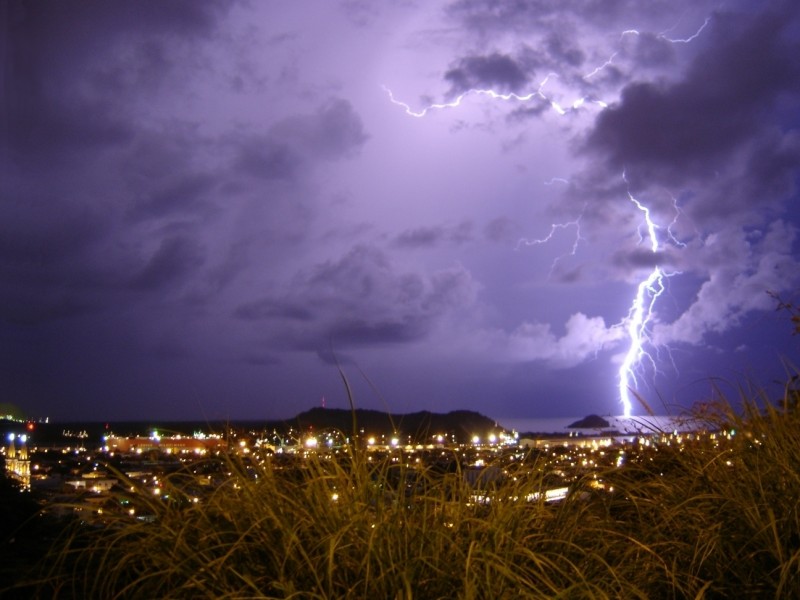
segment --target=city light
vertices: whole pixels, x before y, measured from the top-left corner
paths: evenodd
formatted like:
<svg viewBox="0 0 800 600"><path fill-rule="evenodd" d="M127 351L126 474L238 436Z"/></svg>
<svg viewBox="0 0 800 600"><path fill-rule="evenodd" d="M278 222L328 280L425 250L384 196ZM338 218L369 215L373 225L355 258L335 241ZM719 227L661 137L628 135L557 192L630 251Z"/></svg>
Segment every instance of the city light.
<svg viewBox="0 0 800 600"><path fill-rule="evenodd" d="M520 439L517 432L487 430L460 440L440 432L416 439L406 434L388 437L386 446L376 434L366 437L366 446L370 451L368 461L381 460L381 452L403 447L403 453L389 452L384 456L390 461L424 473L435 461L454 460L461 462L464 478L472 485L507 477L518 482L534 464L538 474L544 468L554 480L535 494L500 498L483 488L471 496L470 503L480 505L518 501L554 503L565 499L574 483L588 477L591 488L604 493L612 493L613 487L605 483L603 474L610 469L621 469L647 455L648 462L660 448L677 447L681 452L687 444L710 442L716 447L735 440L738 432L732 428L704 433L673 427L670 433L638 432L619 436L586 436L574 433L558 438ZM122 456L133 462L146 451L146 459L139 458L139 471L131 473L123 494L134 496L144 492L162 502L169 502L176 494L164 494L169 475L161 469L173 461L191 465L194 460L199 466L208 446L222 444L221 451L241 456L247 452L257 455L258 465L268 465L258 453L268 448L275 454L285 450L288 462L280 464L300 467L305 460L332 460L335 452L318 455L315 451L322 443L332 449L338 435L330 432L301 433L277 448L265 443L262 432L230 432L237 442L232 446L213 436L158 435L159 443L152 436L127 438L105 435L97 437L107 443L88 452L84 446L69 448L83 465L81 474L67 482L78 493L82 490L91 492L93 496L113 496L112 488L119 484L117 476L108 472L102 457ZM198 476L197 483L202 491L193 488L185 500L196 505L208 494L227 481L233 491L244 489L243 482L229 469L224 472ZM21 446L15 455L5 457L9 475L35 483L47 476L41 461L33 463L26 458L27 446ZM125 501L119 506L119 514L139 519L143 516ZM31 441L27 434L8 434L8 441ZM331 502L340 502L341 490L333 489L330 493ZM254 482L262 477L262 472L248 470L248 478ZM735 469L738 463L731 457L721 462L729 468ZM746 436L754 448L763 440ZM345 437L341 442L346 449L349 442ZM528 462L532 456L538 457L534 463ZM513 475L506 469L513 464ZM108 450L113 441L113 452Z"/></svg>

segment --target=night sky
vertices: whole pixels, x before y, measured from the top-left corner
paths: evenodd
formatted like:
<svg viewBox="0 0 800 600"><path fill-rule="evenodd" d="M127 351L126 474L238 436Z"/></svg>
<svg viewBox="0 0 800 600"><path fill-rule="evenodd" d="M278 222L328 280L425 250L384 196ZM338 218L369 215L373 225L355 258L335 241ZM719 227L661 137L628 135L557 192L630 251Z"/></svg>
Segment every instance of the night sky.
<svg viewBox="0 0 800 600"><path fill-rule="evenodd" d="M716 384L728 393L749 381L777 393L786 374L782 360L798 362L798 341L769 291L793 302L800 285L796 240L800 217L800 2L681 0L536 0L212 2L185 1L9 1L0 16L0 402L19 405L29 417L62 420L283 418L320 404L348 407L337 362L349 378L357 406L392 411L473 409L495 418L621 414L620 367L635 362L635 375L623 380L661 413L708 398ZM642 356L631 350L631 331L642 339ZM641 327L631 305L641 295Z"/></svg>

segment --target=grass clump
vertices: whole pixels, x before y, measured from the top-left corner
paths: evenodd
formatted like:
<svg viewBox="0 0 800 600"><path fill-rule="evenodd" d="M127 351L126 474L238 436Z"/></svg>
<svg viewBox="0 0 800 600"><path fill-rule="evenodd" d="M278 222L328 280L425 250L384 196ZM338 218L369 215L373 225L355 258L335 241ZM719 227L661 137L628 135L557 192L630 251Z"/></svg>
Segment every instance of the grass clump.
<svg viewBox="0 0 800 600"><path fill-rule="evenodd" d="M725 401L706 408L702 415L709 427L696 437L655 434L648 441L607 450L620 454L614 464L577 473L563 502L548 503L543 492L552 486L552 459L545 453L508 453L498 456L477 481L468 482L459 451L426 463L399 449L379 454L354 445L289 461L277 455L223 456L216 465L221 479L209 487L206 476L187 469L164 478L159 496L139 490L129 498L135 514L111 513L102 524L78 524L65 530L31 588L42 597L77 598L423 598L655 598L800 597L800 413L792 407L793 392L788 390L782 406L771 405L756 395L743 393L743 410L736 411Z"/></svg>

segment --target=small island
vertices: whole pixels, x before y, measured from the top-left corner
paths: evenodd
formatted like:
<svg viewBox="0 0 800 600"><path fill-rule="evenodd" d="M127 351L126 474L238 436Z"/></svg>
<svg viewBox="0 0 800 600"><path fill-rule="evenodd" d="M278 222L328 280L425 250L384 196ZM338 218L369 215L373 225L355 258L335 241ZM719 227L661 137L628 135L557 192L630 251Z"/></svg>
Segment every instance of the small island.
<svg viewBox="0 0 800 600"><path fill-rule="evenodd" d="M595 414L591 414L567 426L567 428L574 429L601 429L610 427L610 423L605 419Z"/></svg>

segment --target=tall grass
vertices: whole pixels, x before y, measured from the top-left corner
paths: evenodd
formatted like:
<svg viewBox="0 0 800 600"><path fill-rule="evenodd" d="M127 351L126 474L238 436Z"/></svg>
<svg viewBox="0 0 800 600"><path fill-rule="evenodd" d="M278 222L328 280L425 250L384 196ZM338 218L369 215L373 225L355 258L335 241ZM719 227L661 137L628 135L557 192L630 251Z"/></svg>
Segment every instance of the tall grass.
<svg viewBox="0 0 800 600"><path fill-rule="evenodd" d="M642 445L627 451L625 464L580 478L565 501L548 505L541 493L549 482L544 459L531 456L524 462L498 459L495 471L505 475L469 485L455 456L450 469L418 465L400 450L379 457L353 445L332 458L314 454L288 470L276 456L245 461L234 456L225 457L226 481L194 501L199 484L192 472L177 473L164 480L161 497L143 493L134 495L137 514L153 515L152 522L111 515L102 526L80 525L67 529L45 562L34 589L41 597L78 598L361 598L422 599L453 598L800 598L800 414L743 390L740 410L723 400L703 414L716 433L688 443ZM606 484L606 490L597 490L598 478Z"/></svg>

